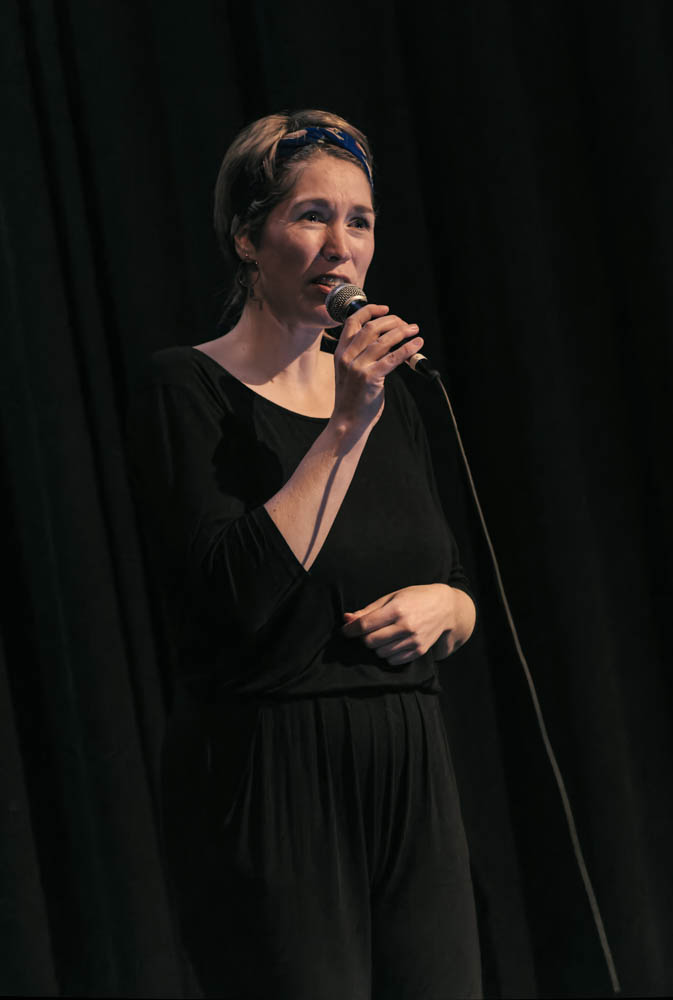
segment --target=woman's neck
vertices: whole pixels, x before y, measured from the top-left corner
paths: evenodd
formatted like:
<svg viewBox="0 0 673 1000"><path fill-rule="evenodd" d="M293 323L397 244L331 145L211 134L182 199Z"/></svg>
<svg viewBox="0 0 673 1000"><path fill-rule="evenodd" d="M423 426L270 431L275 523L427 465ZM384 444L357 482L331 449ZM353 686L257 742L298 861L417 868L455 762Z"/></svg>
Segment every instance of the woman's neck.
<svg viewBox="0 0 673 1000"><path fill-rule="evenodd" d="M289 388L303 389L315 384L321 362L320 349L323 330L312 328L290 328L279 322L265 309L259 310L254 303L248 303L238 322L226 336L228 350L236 357L239 367L247 373L247 380L250 384L283 383Z"/></svg>

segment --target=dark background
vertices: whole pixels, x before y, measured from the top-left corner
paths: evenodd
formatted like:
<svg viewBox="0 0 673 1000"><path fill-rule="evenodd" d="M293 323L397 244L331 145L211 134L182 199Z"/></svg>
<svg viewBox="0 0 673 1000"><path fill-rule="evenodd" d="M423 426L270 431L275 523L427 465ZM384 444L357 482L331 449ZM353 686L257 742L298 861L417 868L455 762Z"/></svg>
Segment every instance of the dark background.
<svg viewBox="0 0 673 1000"><path fill-rule="evenodd" d="M671 469L673 260L673 7L672 3L473 0L369 5L156 0L4 0L2 7L2 334L0 404L2 498L0 640L0 992L27 995L165 996L196 995L176 941L158 844L156 800L158 753L169 694L163 633L151 594L124 461L124 411L135 371L154 348L213 339L226 285L211 224L212 190L221 157L236 131L254 117L284 108L324 107L355 121L374 142L381 210L368 294L420 325L453 402L520 635L566 783L624 994L665 996L673 992L673 845L670 606L672 593ZM471 643L442 666L442 679L478 894L487 996L609 996L610 983L523 676L509 632L441 394L409 373L407 380L427 421L443 496L480 598L480 625Z"/></svg>

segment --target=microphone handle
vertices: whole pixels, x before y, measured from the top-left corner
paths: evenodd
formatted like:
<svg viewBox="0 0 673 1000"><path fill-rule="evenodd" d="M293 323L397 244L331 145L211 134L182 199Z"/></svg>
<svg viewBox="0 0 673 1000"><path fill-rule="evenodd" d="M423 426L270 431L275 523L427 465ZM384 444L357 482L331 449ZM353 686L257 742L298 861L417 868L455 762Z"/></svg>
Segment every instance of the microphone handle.
<svg viewBox="0 0 673 1000"><path fill-rule="evenodd" d="M417 373L430 380L439 379L441 374L429 365L427 358L422 353L416 353L404 362Z"/></svg>

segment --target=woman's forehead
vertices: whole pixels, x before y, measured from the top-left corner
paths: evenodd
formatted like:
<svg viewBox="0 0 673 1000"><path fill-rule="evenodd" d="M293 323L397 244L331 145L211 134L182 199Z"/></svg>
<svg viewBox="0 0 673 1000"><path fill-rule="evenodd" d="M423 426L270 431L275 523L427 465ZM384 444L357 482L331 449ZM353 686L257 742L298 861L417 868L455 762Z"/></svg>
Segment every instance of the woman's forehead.
<svg viewBox="0 0 673 1000"><path fill-rule="evenodd" d="M324 153L319 153L294 168L295 178L286 200L294 201L308 197L332 197L336 194L368 208L372 209L372 198L371 187L363 169L354 162Z"/></svg>

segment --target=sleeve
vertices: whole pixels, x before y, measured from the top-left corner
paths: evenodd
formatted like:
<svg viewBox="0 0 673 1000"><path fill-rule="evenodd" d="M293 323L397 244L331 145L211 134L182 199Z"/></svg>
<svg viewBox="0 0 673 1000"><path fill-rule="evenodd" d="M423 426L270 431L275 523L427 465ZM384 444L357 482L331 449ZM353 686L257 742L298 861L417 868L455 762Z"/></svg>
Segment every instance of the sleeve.
<svg viewBox="0 0 673 1000"><path fill-rule="evenodd" d="M246 487L245 447L235 447L236 420L198 384L169 384L156 377L144 381L132 396L127 418L127 450L132 487L146 535L154 568L163 578L162 583L175 593L182 593L206 602L220 620L226 619L248 635L263 627L303 583L307 575L260 500L251 505ZM227 457L238 455L238 468L232 468L226 483L220 481L218 456L224 447Z"/></svg>

